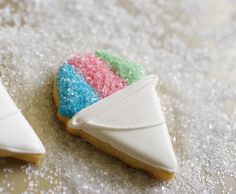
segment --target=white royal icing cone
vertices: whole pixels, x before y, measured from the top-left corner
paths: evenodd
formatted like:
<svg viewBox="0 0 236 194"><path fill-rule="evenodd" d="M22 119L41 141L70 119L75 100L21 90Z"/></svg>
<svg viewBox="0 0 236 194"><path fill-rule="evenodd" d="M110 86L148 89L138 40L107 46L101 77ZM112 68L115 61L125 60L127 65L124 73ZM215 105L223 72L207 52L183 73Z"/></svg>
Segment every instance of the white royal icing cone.
<svg viewBox="0 0 236 194"><path fill-rule="evenodd" d="M89 134L108 144L122 152L148 165L171 172L177 172L177 163L173 148L170 139L167 127L158 96L155 87L158 79L156 75L150 75L100 101L79 112L69 121L68 126L69 128L78 129L83 129Z"/></svg>
<svg viewBox="0 0 236 194"><path fill-rule="evenodd" d="M4 87L0 81L0 152L9 152L19 154L45 154L45 149L43 145L38 137L30 125L16 106L14 102L9 95Z"/></svg>

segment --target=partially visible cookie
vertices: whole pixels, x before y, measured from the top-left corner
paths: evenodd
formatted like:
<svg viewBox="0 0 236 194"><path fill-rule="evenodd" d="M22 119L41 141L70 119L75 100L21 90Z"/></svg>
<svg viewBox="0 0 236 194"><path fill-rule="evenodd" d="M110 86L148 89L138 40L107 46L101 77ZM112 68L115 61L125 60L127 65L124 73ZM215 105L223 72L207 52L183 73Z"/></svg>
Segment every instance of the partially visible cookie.
<svg viewBox="0 0 236 194"><path fill-rule="evenodd" d="M43 157L46 152L44 147L40 140L34 131L21 112L16 106L4 87L0 81L0 134L1 132L0 139L0 157L11 157L19 159L30 162L39 163Z"/></svg>
<svg viewBox="0 0 236 194"><path fill-rule="evenodd" d="M155 89L158 79L157 75L147 75L144 67L137 63L122 58L116 55L103 51L98 51L94 54L86 54L78 55L69 59L67 63L62 65L57 74L54 84L53 94L55 102L58 108L57 116L65 125L69 132L82 138L100 150L121 160L127 164L133 167L144 170L152 175L157 179L161 181L169 180L174 177L177 169L177 163L169 136L168 131L159 100L156 89Z"/></svg>

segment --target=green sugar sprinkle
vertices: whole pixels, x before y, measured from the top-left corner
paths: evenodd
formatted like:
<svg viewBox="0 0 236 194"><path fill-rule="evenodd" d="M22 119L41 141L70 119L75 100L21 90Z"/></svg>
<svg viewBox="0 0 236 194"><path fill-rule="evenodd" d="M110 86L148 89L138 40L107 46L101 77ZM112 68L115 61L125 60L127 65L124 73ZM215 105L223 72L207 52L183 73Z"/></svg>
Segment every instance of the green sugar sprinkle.
<svg viewBox="0 0 236 194"><path fill-rule="evenodd" d="M95 52L95 55L103 60L107 63L111 65L112 70L122 77L127 83L129 85L142 78L146 75L146 71L144 67L141 65L135 62L124 59L115 54L112 54L106 51L100 51L100 50Z"/></svg>

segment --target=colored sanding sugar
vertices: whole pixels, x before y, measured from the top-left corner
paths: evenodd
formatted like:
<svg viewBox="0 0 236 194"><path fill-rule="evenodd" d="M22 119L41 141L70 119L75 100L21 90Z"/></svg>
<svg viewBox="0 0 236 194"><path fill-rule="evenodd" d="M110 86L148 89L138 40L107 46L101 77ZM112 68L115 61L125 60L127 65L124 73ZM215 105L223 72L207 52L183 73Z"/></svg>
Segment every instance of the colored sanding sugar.
<svg viewBox="0 0 236 194"><path fill-rule="evenodd" d="M95 56L91 54L86 54L82 55L78 55L70 59L68 62L76 67L83 75L85 79L97 92L101 98L104 98L123 88L127 85L124 79L123 79L117 75L112 71L110 67L101 60Z"/></svg>
<svg viewBox="0 0 236 194"><path fill-rule="evenodd" d="M125 79L125 80L128 84L129 85L145 76L146 72L143 66L139 64L122 58L114 54L104 51L96 51L96 56L100 57L101 59L110 64L114 72L115 72Z"/></svg>
<svg viewBox="0 0 236 194"><path fill-rule="evenodd" d="M82 75L75 70L74 66L73 66L69 64L64 64L60 69L57 75L58 97L59 95L59 113L63 116L67 117L71 117L76 113L92 104L96 102L100 99L98 95L93 89L84 79Z"/></svg>

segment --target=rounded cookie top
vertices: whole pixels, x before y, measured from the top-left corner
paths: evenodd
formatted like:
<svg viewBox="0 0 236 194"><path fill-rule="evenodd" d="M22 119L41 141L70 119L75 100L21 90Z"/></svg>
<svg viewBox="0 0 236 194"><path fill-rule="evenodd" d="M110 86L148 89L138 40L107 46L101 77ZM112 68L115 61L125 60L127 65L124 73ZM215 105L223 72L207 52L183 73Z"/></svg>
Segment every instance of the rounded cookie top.
<svg viewBox="0 0 236 194"><path fill-rule="evenodd" d="M111 54L105 51L97 51L95 55L87 53L77 55L69 59L67 63L62 65L57 74L56 80L58 99L59 99L58 110L61 116L64 116L70 118L78 112L83 109L104 98L105 98L122 89L145 76L145 69L140 65L136 63L119 57L115 54Z"/></svg>

